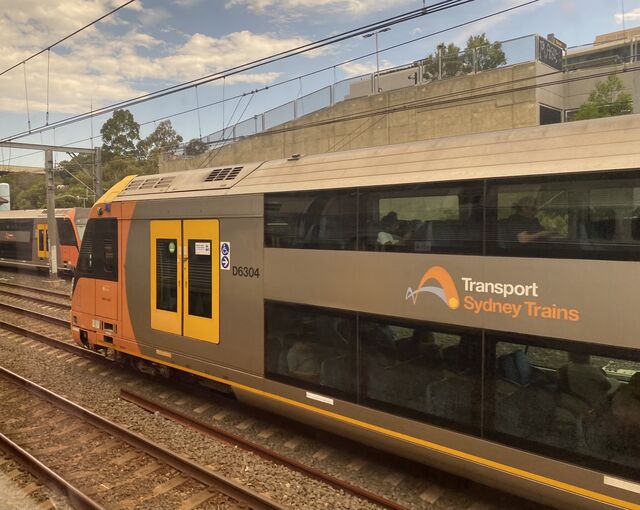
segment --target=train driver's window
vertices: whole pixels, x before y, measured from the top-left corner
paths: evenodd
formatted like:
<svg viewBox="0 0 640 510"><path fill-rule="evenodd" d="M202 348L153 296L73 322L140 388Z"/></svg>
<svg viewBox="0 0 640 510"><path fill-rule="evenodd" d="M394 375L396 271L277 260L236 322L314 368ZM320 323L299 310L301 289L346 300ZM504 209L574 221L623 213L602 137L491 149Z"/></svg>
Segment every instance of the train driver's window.
<svg viewBox="0 0 640 510"><path fill-rule="evenodd" d="M492 373L488 375L485 396L485 432L488 436L521 447L603 470L621 473L640 468L640 363L636 353L591 346L562 342L564 348L497 340L495 344Z"/></svg>
<svg viewBox="0 0 640 510"><path fill-rule="evenodd" d="M355 400L356 377L355 318L354 314L335 312L320 308L267 302L265 310L266 336L265 349L265 369L267 377L284 380L289 383L328 394L337 395L350 400Z"/></svg>
<svg viewBox="0 0 640 510"><path fill-rule="evenodd" d="M422 323L404 322L359 316L359 334L361 366L361 393L367 404L395 414L404 415L465 430L478 431L480 418L479 407L480 388L481 340L471 335L442 332Z"/></svg>

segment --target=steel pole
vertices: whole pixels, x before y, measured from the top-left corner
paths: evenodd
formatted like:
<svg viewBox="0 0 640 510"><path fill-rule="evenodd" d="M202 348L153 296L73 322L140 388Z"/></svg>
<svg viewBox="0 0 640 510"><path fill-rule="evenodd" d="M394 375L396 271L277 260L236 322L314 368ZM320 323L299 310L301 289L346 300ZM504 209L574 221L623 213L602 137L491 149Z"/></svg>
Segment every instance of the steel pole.
<svg viewBox="0 0 640 510"><path fill-rule="evenodd" d="M57 278L58 274L57 252L58 242L57 228L55 214L55 187L53 161L53 150L46 150L45 153L46 192L47 206L48 241L49 247L49 256L50 278Z"/></svg>
<svg viewBox="0 0 640 510"><path fill-rule="evenodd" d="M379 58L378 35L379 31L376 31L375 34L376 55L377 73L376 72L377 81L377 93L381 92L380 84L379 67Z"/></svg>
<svg viewBox="0 0 640 510"><path fill-rule="evenodd" d="M101 151L101 147L95 147L95 157L94 180L94 190L96 195L95 200L96 201L103 195L102 182L102 172Z"/></svg>

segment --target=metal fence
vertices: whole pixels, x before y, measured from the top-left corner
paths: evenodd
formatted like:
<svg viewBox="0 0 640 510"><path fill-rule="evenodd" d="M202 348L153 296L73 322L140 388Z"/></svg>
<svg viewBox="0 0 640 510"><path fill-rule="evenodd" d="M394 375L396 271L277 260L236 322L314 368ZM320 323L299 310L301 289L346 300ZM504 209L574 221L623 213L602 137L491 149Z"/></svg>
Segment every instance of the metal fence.
<svg viewBox="0 0 640 510"><path fill-rule="evenodd" d="M426 59L409 64L342 80L274 108L204 137L203 141L212 146L219 146L256 134L346 100L370 95L374 93L398 89L485 71L536 60L537 36L533 34L509 40L496 42L486 46L475 48L469 53L461 52L452 55L445 47L438 47L435 53ZM184 148L168 156L168 158L184 154Z"/></svg>

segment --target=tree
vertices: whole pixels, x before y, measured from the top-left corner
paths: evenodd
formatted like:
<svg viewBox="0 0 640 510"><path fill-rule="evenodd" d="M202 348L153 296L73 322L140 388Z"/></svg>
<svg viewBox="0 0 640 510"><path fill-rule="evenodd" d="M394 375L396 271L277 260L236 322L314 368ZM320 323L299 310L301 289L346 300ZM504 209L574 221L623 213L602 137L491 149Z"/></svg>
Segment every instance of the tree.
<svg viewBox="0 0 640 510"><path fill-rule="evenodd" d="M627 114L632 112L632 96L628 93L624 91L624 85L618 76L614 75L610 75L605 82L597 81L594 89L590 94L586 102L581 105L576 114L575 120L582 120Z"/></svg>
<svg viewBox="0 0 640 510"><path fill-rule="evenodd" d="M158 124L155 130L146 138L138 144L139 153L149 158L155 156L160 152L171 151L178 149L183 140L182 136L178 134L173 128L170 120L164 120Z"/></svg>
<svg viewBox="0 0 640 510"><path fill-rule="evenodd" d="M466 72L474 72L487 70L496 68L507 63L506 55L503 51L501 42L497 42L491 43L484 33L483 34L469 37L463 56L463 66Z"/></svg>
<svg viewBox="0 0 640 510"><path fill-rule="evenodd" d="M188 143L185 148L185 154L188 156L195 156L203 153L207 151L207 144L198 138L192 138Z"/></svg>
<svg viewBox="0 0 640 510"><path fill-rule="evenodd" d="M438 45L437 51L427 57L423 62L423 78L428 79L436 79L440 77L445 78L453 77L463 74L497 68L498 66L506 64L507 60L500 42L491 43L484 33L483 34L469 37L464 51L452 43L447 44L443 43Z"/></svg>
<svg viewBox="0 0 640 510"><path fill-rule="evenodd" d="M133 115L127 110L115 110L111 118L104 123L101 129L101 133L103 142L104 160L110 159L114 156L135 157L139 156L137 145L140 140L140 126L134 119Z"/></svg>

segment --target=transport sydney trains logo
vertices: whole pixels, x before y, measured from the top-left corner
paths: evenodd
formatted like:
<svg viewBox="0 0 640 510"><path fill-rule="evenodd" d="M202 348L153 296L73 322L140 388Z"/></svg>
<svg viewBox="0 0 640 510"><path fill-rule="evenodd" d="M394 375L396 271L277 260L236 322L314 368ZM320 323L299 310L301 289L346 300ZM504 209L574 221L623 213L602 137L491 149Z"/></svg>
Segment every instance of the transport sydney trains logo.
<svg viewBox="0 0 640 510"><path fill-rule="evenodd" d="M450 273L441 266L433 266L426 270L415 289L408 287L406 293L405 300L411 299L414 305L423 293L435 295L451 310L461 309L476 316L487 314L506 316L515 320L526 317L536 319L578 322L581 318L580 310L574 307L561 305L548 301L549 297L553 297L552 292L547 291L545 296L541 295L542 290L538 282L533 281L525 282L509 282L483 281L467 276L461 276L457 287ZM459 294L458 287L463 293Z"/></svg>
<svg viewBox="0 0 640 510"><path fill-rule="evenodd" d="M418 298L421 293L430 293L435 295L441 299L450 309L455 310L460 307L460 300L458 292L451 276L443 267L437 266L433 266L426 271L422 277L415 291L411 287L407 287L406 300L412 299L413 303L416 304Z"/></svg>

